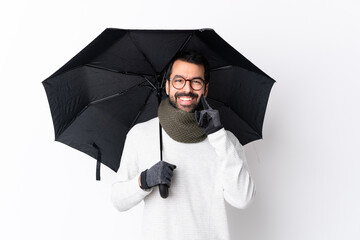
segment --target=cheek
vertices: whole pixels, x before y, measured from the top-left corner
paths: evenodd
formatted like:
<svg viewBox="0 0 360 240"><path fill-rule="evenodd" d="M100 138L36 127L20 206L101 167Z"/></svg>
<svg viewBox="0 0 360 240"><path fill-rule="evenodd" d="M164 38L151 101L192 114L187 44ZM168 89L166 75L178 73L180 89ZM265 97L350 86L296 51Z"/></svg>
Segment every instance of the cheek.
<svg viewBox="0 0 360 240"><path fill-rule="evenodd" d="M198 100L200 100L200 99L203 94L206 98L206 91L202 90L199 92L197 92L198 96Z"/></svg>

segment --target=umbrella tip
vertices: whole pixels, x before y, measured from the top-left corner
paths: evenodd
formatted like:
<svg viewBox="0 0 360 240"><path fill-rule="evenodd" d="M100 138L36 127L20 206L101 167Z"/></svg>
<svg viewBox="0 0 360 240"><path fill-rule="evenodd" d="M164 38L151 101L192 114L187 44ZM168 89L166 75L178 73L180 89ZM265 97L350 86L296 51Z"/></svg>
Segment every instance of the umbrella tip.
<svg viewBox="0 0 360 240"><path fill-rule="evenodd" d="M210 28L203 28L198 30L201 32L208 31L214 31L214 29Z"/></svg>

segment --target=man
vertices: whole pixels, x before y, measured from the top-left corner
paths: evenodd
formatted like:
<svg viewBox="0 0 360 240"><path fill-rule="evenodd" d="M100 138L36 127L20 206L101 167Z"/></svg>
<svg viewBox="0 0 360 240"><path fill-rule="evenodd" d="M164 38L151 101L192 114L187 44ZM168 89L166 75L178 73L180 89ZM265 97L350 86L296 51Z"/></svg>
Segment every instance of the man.
<svg viewBox="0 0 360 240"><path fill-rule="evenodd" d="M128 133L125 144L118 174L119 178L112 186L112 200L115 207L120 211L126 211L144 200L144 213L142 227L143 239L169 240L176 239L206 240L219 239L229 239L225 201L237 208L245 208L254 196L255 188L246 163L243 147L232 133L224 129L221 125L218 111L211 108L206 101L209 85L209 71L207 61L199 54L192 51L185 51L178 55L170 66L167 73L166 90L168 97L161 102L158 112L158 117L134 126ZM159 142L159 121L163 129L163 161L159 161L160 157L157 143ZM169 196L164 200L159 194L158 184L166 184L169 188Z"/></svg>

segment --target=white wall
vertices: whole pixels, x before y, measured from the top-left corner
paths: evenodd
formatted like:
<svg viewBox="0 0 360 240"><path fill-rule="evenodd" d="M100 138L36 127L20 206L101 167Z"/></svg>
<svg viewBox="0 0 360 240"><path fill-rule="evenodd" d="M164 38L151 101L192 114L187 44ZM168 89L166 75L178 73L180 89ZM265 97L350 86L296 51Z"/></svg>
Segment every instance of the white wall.
<svg viewBox="0 0 360 240"><path fill-rule="evenodd" d="M264 139L247 145L246 149L250 168L257 185L256 199L248 209L242 211L228 206L232 239L280 240L313 239L360 239L360 174L360 160L356 153L359 142L359 68L360 51L359 2L355 0L335 1L293 1L225 1L102 1L24 1L0 2L0 76L1 80L0 103L1 114L0 135L0 239L134 239L138 236L142 210L140 205L124 213L117 212L110 202L110 187L115 175L111 170L102 167L102 182L95 182L95 161L86 155L54 141L52 121L45 93L41 82L71 58L107 27L153 29L191 29L207 27L212 28L238 50L277 81L271 94L264 125Z"/></svg>

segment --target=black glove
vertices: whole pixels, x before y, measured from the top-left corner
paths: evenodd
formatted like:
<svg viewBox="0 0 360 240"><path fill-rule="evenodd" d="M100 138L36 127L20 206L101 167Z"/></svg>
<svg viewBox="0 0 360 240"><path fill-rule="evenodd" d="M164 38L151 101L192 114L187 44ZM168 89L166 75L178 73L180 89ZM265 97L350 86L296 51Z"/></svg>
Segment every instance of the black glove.
<svg viewBox="0 0 360 240"><path fill-rule="evenodd" d="M140 182L141 180L141 188L144 189L148 189L152 188L152 187L160 184L164 184L169 187L170 187L171 179L173 175L173 171L176 167L175 165L168 163L164 161L160 161L154 165L149 169L146 170L141 173Z"/></svg>
<svg viewBox="0 0 360 240"><path fill-rule="evenodd" d="M218 110L212 109L209 105L205 99L204 95L202 95L200 99L203 109L204 110L199 111L195 111L195 119L198 124L199 127L203 128L206 134L208 135L215 132L219 130L223 127L220 121L220 118Z"/></svg>

